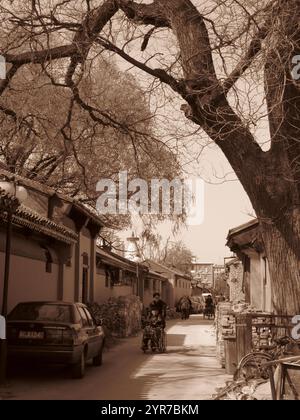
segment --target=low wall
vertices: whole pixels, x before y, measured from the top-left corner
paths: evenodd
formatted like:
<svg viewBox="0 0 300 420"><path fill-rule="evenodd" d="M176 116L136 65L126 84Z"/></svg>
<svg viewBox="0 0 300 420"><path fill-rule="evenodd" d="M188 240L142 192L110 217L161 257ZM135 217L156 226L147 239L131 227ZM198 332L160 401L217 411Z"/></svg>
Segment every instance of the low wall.
<svg viewBox="0 0 300 420"><path fill-rule="evenodd" d="M235 318L232 312L232 304L229 302L223 302L218 304L216 309L215 318L217 346L217 358L221 366L225 369L225 339L230 337L235 336Z"/></svg>
<svg viewBox="0 0 300 420"><path fill-rule="evenodd" d="M96 303L88 304L89 307L93 315L96 320L102 320L103 326L107 329L109 334L118 337L128 337L137 334L141 328L142 304L139 297L133 295L131 296L121 296L117 298L112 297L107 300L107 302L100 304Z"/></svg>

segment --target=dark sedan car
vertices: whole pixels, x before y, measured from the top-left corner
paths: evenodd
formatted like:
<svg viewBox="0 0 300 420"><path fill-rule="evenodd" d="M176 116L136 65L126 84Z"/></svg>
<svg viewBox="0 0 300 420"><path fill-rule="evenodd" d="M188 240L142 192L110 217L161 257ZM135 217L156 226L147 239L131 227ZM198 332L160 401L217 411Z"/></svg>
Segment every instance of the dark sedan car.
<svg viewBox="0 0 300 420"><path fill-rule="evenodd" d="M30 358L40 362L71 365L74 377L80 378L84 377L86 361L92 360L94 365L98 366L102 364L102 355L105 337L102 327L96 324L88 309L84 304L78 303L52 302L24 302L18 304L11 312L8 317L7 329L8 347L8 357L13 360Z"/></svg>

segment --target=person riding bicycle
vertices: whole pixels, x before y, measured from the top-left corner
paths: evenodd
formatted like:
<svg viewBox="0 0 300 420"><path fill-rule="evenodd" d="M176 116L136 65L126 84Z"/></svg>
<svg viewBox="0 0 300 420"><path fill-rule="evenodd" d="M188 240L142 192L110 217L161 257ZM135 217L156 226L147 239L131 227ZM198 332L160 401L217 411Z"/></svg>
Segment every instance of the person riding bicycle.
<svg viewBox="0 0 300 420"><path fill-rule="evenodd" d="M181 312L182 319L188 319L192 309L192 303L189 297L187 296L182 296L179 300L177 304L177 311L180 312Z"/></svg>
<svg viewBox="0 0 300 420"><path fill-rule="evenodd" d="M145 324L145 326L143 338L142 350L146 351L148 349L149 341L151 346L152 350L156 349L160 334L161 334L161 330L163 330L165 326L165 321L161 315L160 316L159 310L154 308L155 309L152 309L148 318Z"/></svg>
<svg viewBox="0 0 300 420"><path fill-rule="evenodd" d="M205 302L205 306L208 310L208 308L212 308L214 305L214 303L211 295L208 295L206 298Z"/></svg>
<svg viewBox="0 0 300 420"><path fill-rule="evenodd" d="M150 307L150 311L155 310L157 310L163 321L163 328L165 328L165 324L166 316L167 305L160 297L160 293L157 292L153 294L153 300L150 304L149 309Z"/></svg>
<svg viewBox="0 0 300 420"><path fill-rule="evenodd" d="M214 316L215 308L214 302L212 296L210 295L208 295L205 300L205 306L204 313L204 317L207 316L209 317Z"/></svg>

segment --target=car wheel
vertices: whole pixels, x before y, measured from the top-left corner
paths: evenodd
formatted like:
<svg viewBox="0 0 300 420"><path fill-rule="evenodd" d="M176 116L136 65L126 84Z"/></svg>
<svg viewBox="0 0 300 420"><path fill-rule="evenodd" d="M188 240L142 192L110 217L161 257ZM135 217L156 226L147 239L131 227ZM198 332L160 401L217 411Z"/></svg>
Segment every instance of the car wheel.
<svg viewBox="0 0 300 420"><path fill-rule="evenodd" d="M73 378L78 379L80 379L84 377L85 373L86 361L85 353L84 350L81 354L79 362L73 365L72 370Z"/></svg>
<svg viewBox="0 0 300 420"><path fill-rule="evenodd" d="M93 365L96 366L101 366L103 361L103 345L101 345L101 349L100 347L98 354L93 358Z"/></svg>

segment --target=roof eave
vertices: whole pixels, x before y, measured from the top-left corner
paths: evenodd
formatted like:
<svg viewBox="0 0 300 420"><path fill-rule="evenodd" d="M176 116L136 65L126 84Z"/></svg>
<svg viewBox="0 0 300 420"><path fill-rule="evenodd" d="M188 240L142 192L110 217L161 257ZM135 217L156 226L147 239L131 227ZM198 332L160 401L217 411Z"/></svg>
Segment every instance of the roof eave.
<svg viewBox="0 0 300 420"><path fill-rule="evenodd" d="M259 225L259 221L256 219L255 219L243 224L229 230L227 237L227 242L228 244L232 237L246 231L251 230Z"/></svg>

